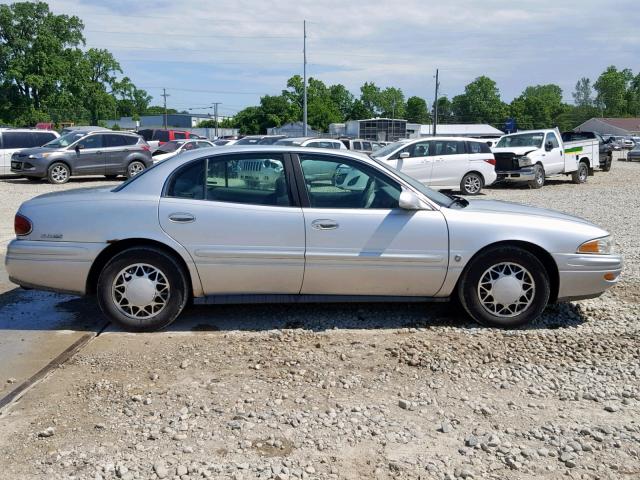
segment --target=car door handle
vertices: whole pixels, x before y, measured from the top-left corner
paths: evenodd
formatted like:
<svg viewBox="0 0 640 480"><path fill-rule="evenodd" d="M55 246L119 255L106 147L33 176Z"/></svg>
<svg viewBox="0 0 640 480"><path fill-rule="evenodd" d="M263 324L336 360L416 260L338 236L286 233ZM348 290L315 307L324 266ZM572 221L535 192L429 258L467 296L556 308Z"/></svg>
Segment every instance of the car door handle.
<svg viewBox="0 0 640 480"><path fill-rule="evenodd" d="M311 225L313 229L320 230L332 230L336 229L340 226L339 225L336 221L329 219L317 219L319 220L314 220Z"/></svg>
<svg viewBox="0 0 640 480"><path fill-rule="evenodd" d="M189 213L177 212L169 215L169 220L176 223L191 223L195 221L195 216Z"/></svg>

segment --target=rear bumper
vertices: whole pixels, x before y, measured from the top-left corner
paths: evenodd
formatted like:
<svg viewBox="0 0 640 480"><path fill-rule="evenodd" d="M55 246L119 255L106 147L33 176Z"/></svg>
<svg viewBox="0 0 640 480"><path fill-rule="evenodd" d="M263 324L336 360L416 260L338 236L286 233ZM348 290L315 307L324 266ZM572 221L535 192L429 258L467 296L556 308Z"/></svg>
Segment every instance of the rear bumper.
<svg viewBox="0 0 640 480"><path fill-rule="evenodd" d="M535 172L533 167L527 167L517 170L496 170L497 177L497 181L520 182L527 182L535 180Z"/></svg>
<svg viewBox="0 0 640 480"><path fill-rule="evenodd" d="M618 283L623 266L622 257L618 255L596 255L574 254L555 254L553 256L559 268L559 285L558 300L563 301L597 297L613 286ZM605 274L611 274L614 278L610 280L605 279Z"/></svg>
<svg viewBox="0 0 640 480"><path fill-rule="evenodd" d="M6 269L11 281L21 286L32 288L77 294L85 294L88 275L94 260L100 252L107 245L96 243L80 243L41 241L13 240L8 245L5 260Z"/></svg>

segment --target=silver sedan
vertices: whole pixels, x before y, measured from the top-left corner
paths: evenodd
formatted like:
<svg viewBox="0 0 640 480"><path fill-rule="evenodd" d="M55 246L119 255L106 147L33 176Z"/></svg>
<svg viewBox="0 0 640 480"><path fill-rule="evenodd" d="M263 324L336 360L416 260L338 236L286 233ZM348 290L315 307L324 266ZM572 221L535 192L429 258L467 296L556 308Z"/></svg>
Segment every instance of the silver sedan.
<svg viewBox="0 0 640 480"><path fill-rule="evenodd" d="M469 200L432 191L406 175L359 153L294 147L255 146L197 150L162 162L114 188L86 189L43 195L23 203L15 217L16 238L7 248L6 267L12 281L21 286L95 296L107 318L130 330L157 330L173 322L189 301L207 304L260 302L439 301L457 298L472 318L485 325L509 327L524 324L538 317L549 303L597 296L619 281L623 259L614 253L610 233L584 220L553 211L496 201Z"/></svg>

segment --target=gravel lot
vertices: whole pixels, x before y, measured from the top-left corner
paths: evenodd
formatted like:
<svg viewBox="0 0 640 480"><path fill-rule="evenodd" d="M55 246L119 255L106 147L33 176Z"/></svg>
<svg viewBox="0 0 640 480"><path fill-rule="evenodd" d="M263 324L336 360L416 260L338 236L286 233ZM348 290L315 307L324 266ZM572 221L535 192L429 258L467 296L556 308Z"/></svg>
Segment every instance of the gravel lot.
<svg viewBox="0 0 640 480"><path fill-rule="evenodd" d="M555 180L540 190L493 188L485 196L552 208L587 218L611 231L625 259L624 281L599 299L550 307L539 322L524 329L508 331L478 327L448 305L221 306L192 308L168 332L132 335L109 329L0 417L0 468L6 478L149 479L157 478L274 479L432 479L470 478L495 479L631 479L640 478L640 182L640 164L615 163L611 173L599 173L583 186ZM16 209L4 197L17 198L19 185L0 182L1 208ZM51 188L24 184L31 194Z"/></svg>

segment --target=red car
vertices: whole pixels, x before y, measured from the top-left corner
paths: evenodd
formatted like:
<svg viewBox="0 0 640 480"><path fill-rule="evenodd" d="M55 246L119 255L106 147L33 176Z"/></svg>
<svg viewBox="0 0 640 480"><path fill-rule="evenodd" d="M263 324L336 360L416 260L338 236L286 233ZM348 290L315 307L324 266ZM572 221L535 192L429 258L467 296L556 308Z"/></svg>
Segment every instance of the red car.
<svg viewBox="0 0 640 480"><path fill-rule="evenodd" d="M182 140L194 137L201 138L187 131L168 129L143 129L136 132L141 136L142 136L149 145L153 153L156 149L161 145L167 142L175 140Z"/></svg>

